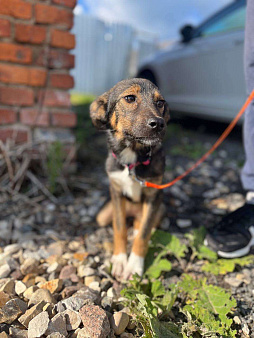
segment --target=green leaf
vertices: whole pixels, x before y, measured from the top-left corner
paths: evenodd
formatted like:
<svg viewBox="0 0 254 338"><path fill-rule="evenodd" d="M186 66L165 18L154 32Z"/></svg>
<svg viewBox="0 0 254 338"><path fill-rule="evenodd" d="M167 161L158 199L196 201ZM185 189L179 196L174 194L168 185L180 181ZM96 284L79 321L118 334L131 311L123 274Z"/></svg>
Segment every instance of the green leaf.
<svg viewBox="0 0 254 338"><path fill-rule="evenodd" d="M186 234L186 236L189 240L189 244L192 250L193 254L193 258L197 256L199 260L200 259L207 259L212 262L216 261L218 257L216 253L208 248L204 245L204 241L206 233L206 231L205 227L201 227L197 229L194 229L191 234Z"/></svg>
<svg viewBox="0 0 254 338"><path fill-rule="evenodd" d="M151 291L153 298L154 298L165 295L165 289L161 282L162 281L157 280L153 282L151 287Z"/></svg>
<svg viewBox="0 0 254 338"><path fill-rule="evenodd" d="M178 285L172 285L171 288L171 290L166 292L163 297L160 301L161 306L164 307L164 311L170 311L173 306L179 293L179 289Z"/></svg>
<svg viewBox="0 0 254 338"><path fill-rule="evenodd" d="M245 266L246 266L253 263L254 261L254 255L250 255L245 257L232 259L218 259L217 262L210 263L208 262L202 267L202 271L209 272L215 275L220 275L218 274L224 275L235 270L236 265Z"/></svg>
<svg viewBox="0 0 254 338"><path fill-rule="evenodd" d="M214 261L216 261L218 257L216 252L215 252L211 250L207 247L204 245L200 245L198 249L197 255L198 259L206 259L213 262Z"/></svg>
<svg viewBox="0 0 254 338"><path fill-rule="evenodd" d="M164 249L160 253L161 257L162 255L171 254L175 256L175 257L179 259L185 256L186 251L187 253L187 249L186 245L181 243L179 239L175 236L168 233L160 230L156 230L153 234L151 238L152 245L156 247L160 247Z"/></svg>
<svg viewBox="0 0 254 338"><path fill-rule="evenodd" d="M150 266L146 272L146 275L150 278L156 278L160 277L161 273L164 272L170 271L172 267L172 265L169 261L165 259L161 259L158 263L157 260L155 263Z"/></svg>
<svg viewBox="0 0 254 338"><path fill-rule="evenodd" d="M180 287L186 292L187 302L183 310L190 315L187 318L192 327L194 322L197 327L198 331L201 335L218 334L225 335L228 337L235 337L236 332L231 330L232 319L228 318L227 316L236 305L236 300L230 296L232 295L222 288L215 286L206 284L206 279L198 280L194 280L190 275L185 275Z"/></svg>
<svg viewBox="0 0 254 338"><path fill-rule="evenodd" d="M157 318L153 318L152 320L151 318L151 327L153 331L154 334L153 337L160 338L178 338L183 336L181 335L180 335L177 327L173 323L167 322L160 322Z"/></svg>

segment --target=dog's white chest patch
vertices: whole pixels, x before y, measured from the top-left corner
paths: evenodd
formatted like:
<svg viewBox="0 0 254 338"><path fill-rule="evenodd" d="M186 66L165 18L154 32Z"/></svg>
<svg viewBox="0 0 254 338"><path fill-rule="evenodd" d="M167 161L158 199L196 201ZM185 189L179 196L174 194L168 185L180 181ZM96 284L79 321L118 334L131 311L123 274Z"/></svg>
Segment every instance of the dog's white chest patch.
<svg viewBox="0 0 254 338"><path fill-rule="evenodd" d="M129 174L129 170L127 166L124 170L120 171L116 171L109 173L109 178L115 182L116 184L120 186L122 191L124 195L130 198L135 202L139 202L141 198L142 187L141 187L139 183L132 179L130 175Z"/></svg>

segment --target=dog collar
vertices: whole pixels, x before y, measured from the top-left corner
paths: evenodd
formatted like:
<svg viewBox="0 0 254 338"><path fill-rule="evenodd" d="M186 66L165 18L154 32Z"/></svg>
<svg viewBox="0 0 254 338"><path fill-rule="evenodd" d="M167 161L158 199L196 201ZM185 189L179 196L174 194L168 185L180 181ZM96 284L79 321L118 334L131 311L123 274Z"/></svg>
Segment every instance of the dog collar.
<svg viewBox="0 0 254 338"><path fill-rule="evenodd" d="M150 162L150 158L146 159L145 161L139 162L139 161L135 163L127 164L125 164L126 168L127 166L130 172L133 168L134 168L142 164L146 166L150 164L151 160ZM115 153L112 150L112 154L115 159L118 159Z"/></svg>

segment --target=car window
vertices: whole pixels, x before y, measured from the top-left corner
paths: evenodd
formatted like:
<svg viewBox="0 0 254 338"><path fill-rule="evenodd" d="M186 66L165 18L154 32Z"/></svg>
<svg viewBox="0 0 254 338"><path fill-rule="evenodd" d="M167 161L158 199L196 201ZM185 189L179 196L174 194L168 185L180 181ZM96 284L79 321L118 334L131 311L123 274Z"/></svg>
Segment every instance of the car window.
<svg viewBox="0 0 254 338"><path fill-rule="evenodd" d="M238 8L237 8L233 11L227 14L209 25L202 30L200 35L203 36L208 36L221 34L234 30L244 29L245 24L246 6L242 6Z"/></svg>

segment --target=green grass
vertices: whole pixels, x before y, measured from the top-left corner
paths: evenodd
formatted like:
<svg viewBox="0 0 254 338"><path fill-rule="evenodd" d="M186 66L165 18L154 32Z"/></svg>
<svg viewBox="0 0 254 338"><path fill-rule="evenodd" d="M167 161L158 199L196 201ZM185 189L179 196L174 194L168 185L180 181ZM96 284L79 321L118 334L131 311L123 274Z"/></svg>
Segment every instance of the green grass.
<svg viewBox="0 0 254 338"><path fill-rule="evenodd" d="M94 100L96 96L92 95L93 94L76 93L71 93L71 102L73 106L82 105L88 105Z"/></svg>
<svg viewBox="0 0 254 338"><path fill-rule="evenodd" d="M72 93L71 96L71 101L73 105L73 108L77 115L77 126L75 130L75 134L77 142L81 145L87 145L89 138L93 136L96 132L96 130L93 126L89 115L89 108L95 97L94 95L88 94Z"/></svg>

